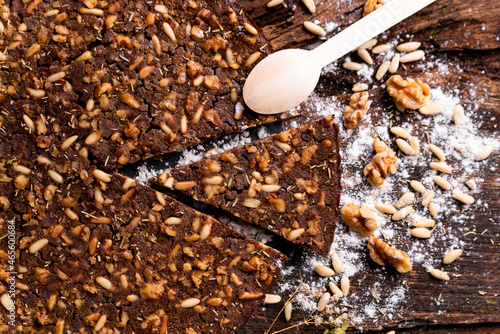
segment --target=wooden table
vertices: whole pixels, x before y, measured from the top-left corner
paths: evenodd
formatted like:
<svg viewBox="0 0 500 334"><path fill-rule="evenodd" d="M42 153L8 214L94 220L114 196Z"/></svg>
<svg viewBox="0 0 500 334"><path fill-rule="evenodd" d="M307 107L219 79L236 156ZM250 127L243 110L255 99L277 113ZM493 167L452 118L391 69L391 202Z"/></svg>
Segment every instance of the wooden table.
<svg viewBox="0 0 500 334"><path fill-rule="evenodd" d="M470 226L474 225L479 234L462 237L467 240L466 254L457 265L464 275L455 278L446 285L436 285L432 278L422 270L415 270L405 276L410 290L406 295L406 300L401 306L402 318L388 321L381 326L362 323L365 330L380 330L384 333L393 328L398 333L500 333L500 228L498 222L500 218L499 171L500 160L497 152L487 161L489 167L482 177L486 180L481 186L481 197L489 206L488 211L476 206L472 208ZM402 33L414 35L414 40L424 41L422 48L452 63L458 63L465 71L444 76L434 70L424 72L410 67L400 74L407 76L425 77L432 81L463 87L468 84L474 84L478 93L485 98L475 117L497 117L494 121L484 123L480 130L485 134L497 133L500 117L500 19L500 7L495 1L479 0L473 2L453 0L440 0L390 30L388 39ZM317 5L317 13L313 16L299 0L285 0L285 6L269 9L265 7L267 0L239 0L269 38L275 50L294 47L303 47L320 41L305 31L301 23L306 20L318 20L322 22L338 22L338 27L331 34L336 33L361 17L364 0L337 1L325 0ZM349 72L341 70L336 74L329 74L322 77L316 91L318 98L334 96L341 101L347 101L352 85L357 81ZM237 334L264 333L279 312L281 305L268 305L265 310L257 313ZM377 120L377 113L387 108L390 102L386 93L381 88L369 91L374 103L370 111L374 125ZM308 325L289 332L312 333L323 333L327 326ZM272 330L276 330L289 326L281 315ZM438 306L430 301L440 293L447 298ZM465 92L461 99L464 104L474 103L474 99ZM364 282L376 279L373 273L367 271ZM298 261L301 251L296 251L290 262ZM293 317L299 319L307 314L300 314ZM308 117L301 117L298 122L304 122ZM478 290L486 291L486 295L479 294ZM361 289L364 287L354 285L353 289Z"/></svg>

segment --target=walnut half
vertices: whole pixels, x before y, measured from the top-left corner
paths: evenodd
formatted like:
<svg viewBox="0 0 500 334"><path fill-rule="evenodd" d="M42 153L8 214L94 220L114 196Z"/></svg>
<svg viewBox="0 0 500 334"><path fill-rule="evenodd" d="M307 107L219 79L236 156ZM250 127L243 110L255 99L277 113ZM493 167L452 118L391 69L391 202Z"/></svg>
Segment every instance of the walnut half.
<svg viewBox="0 0 500 334"><path fill-rule="evenodd" d="M388 175L388 173L394 174L396 171L396 166L397 158L393 150L378 138L374 138L373 147L377 154L373 157L371 162L364 168L364 175L368 177L368 181L372 186L377 187L381 186L384 182Z"/></svg>
<svg viewBox="0 0 500 334"><path fill-rule="evenodd" d="M412 263L406 253L390 246L386 243L379 239L375 237L370 237L368 243L368 248L370 252L370 256L374 262L378 264L383 266L388 264L396 268L397 272L404 273L411 271L412 267Z"/></svg>
<svg viewBox="0 0 500 334"><path fill-rule="evenodd" d="M350 104L346 107L343 115L343 119L344 125L347 129L351 129L355 127L359 121L363 119L367 112L371 104L368 92L358 92L353 94L350 98Z"/></svg>
<svg viewBox="0 0 500 334"><path fill-rule="evenodd" d="M430 86L418 80L418 82L411 78L405 80L399 75L392 75L387 82L387 91L393 98L398 110L403 110L406 108L415 110L428 103L431 97Z"/></svg>
<svg viewBox="0 0 500 334"><path fill-rule="evenodd" d="M369 236L373 234L378 227L376 221L372 212L366 205L362 205L360 208L354 204L347 204L342 207L341 212L341 217L344 222L349 228L349 229L359 233L363 236Z"/></svg>

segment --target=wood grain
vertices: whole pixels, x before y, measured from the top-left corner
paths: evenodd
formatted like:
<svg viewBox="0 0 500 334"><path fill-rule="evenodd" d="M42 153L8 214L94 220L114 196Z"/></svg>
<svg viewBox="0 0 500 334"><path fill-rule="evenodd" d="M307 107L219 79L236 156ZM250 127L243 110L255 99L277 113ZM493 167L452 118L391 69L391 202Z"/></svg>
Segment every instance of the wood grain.
<svg viewBox="0 0 500 334"><path fill-rule="evenodd" d="M497 153L489 159L486 168L482 173L481 195L484 205L472 207L469 217L475 217L468 223L477 233L466 236L456 236L466 241L465 254L455 266L462 276L455 277L447 284L441 284L427 274L424 268L418 266L404 278L408 283L409 290L397 316L392 319L384 318L383 324L366 321L360 324L364 330L373 330L418 327L404 330L398 329L396 333L500 333L500 279L498 275L500 271L500 228L497 222L500 218L499 171L500 159ZM500 43L499 6L493 5L492 1L482 0L472 3L453 0L440 0L403 23L396 26L389 31L387 39L397 36L414 35L413 40L425 41L423 48L431 52L432 56L463 68L462 73L451 71L445 76L437 68L424 70L412 65L398 72L404 76L419 77L435 85L463 91L462 102L465 106L480 102L477 113L470 117L476 121L483 121L479 131L486 136L497 133L500 116ZM273 9L265 8L266 0L239 0L263 29L275 49L307 46L320 41L302 28L303 20L319 20L323 23L336 22L339 26L329 34L334 34L360 18L364 1L324 1L318 5L318 12L312 16L299 1L285 1L286 6ZM349 72L341 69L333 73L328 73L322 77L316 91L317 99L330 102L332 97L345 104L351 93L350 88L358 79ZM238 331L239 334L264 333L279 311L281 305L271 305L251 318L247 325ZM386 92L380 87L369 92L374 102L370 111L372 117L371 124L377 124L379 117L392 103ZM355 276L352 281L354 291L363 289L380 279L381 272L374 267L372 271ZM328 326L300 326L298 333L322 333ZM296 120L300 125L309 120L313 112L308 113L306 108L314 108L312 102L306 103L304 114ZM272 330L278 330L290 325L281 315ZM296 250L290 264L299 265L301 258L301 250ZM385 281L398 280L397 274L388 270L381 275L393 276ZM294 319L299 320L307 316L305 312L296 312ZM411 119L409 114L399 113L398 117ZM417 179L424 171L416 170L414 175ZM486 296L479 294L479 290L487 292ZM348 144L350 138L344 138L344 143ZM480 323L469 327L463 326L475 323ZM478 95L468 93L474 90ZM444 216L443 221L452 218ZM371 126L363 123L359 126ZM355 305L358 309L364 305Z"/></svg>

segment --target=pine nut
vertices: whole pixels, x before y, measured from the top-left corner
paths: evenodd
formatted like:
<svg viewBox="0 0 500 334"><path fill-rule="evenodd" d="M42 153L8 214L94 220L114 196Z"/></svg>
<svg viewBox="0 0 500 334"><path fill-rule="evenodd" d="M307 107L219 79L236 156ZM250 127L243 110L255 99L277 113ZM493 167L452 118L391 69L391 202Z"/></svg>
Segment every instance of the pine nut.
<svg viewBox="0 0 500 334"><path fill-rule="evenodd" d="M476 190L477 188L477 187L476 183L474 179L470 179L464 183L472 190Z"/></svg>
<svg viewBox="0 0 500 334"><path fill-rule="evenodd" d="M100 140L102 131L98 131L91 133L85 140L85 144L87 145L91 145L96 143Z"/></svg>
<svg viewBox="0 0 500 334"><path fill-rule="evenodd" d="M396 49L401 52L409 52L417 50L421 45L421 43L419 42L409 42L405 43L398 45Z"/></svg>
<svg viewBox="0 0 500 334"><path fill-rule="evenodd" d="M283 3L284 0L272 0L267 3L267 7L270 8L275 7Z"/></svg>
<svg viewBox="0 0 500 334"><path fill-rule="evenodd" d="M363 66L359 63L355 62L346 62L344 63L343 64L343 68L347 70L353 71L357 71L361 69L362 67Z"/></svg>
<svg viewBox="0 0 500 334"><path fill-rule="evenodd" d="M328 304L330 297L330 293L326 292L325 292L320 298L317 305L317 310L318 312L322 312L326 307Z"/></svg>
<svg viewBox="0 0 500 334"><path fill-rule="evenodd" d="M40 98L44 97L45 93L45 91L44 90L40 90L29 88L26 89L29 94L35 98Z"/></svg>
<svg viewBox="0 0 500 334"><path fill-rule="evenodd" d="M80 56L75 59L75 62L81 62L89 60L92 56L91 52L89 51L85 51L87 52L82 53Z"/></svg>
<svg viewBox="0 0 500 334"><path fill-rule="evenodd" d="M399 59L400 63L405 63L414 62L423 59L423 58L425 55L424 51L420 50L418 50L404 55Z"/></svg>
<svg viewBox="0 0 500 334"><path fill-rule="evenodd" d="M299 229L295 229L290 232L287 238L287 240L292 241L298 238L303 234L305 233L305 229L303 228L297 228Z"/></svg>
<svg viewBox="0 0 500 334"><path fill-rule="evenodd" d="M379 211L383 213L390 214L395 214L397 211L397 209L393 206L389 204L383 204L377 203L376 205L375 203L375 208Z"/></svg>
<svg viewBox="0 0 500 334"><path fill-rule="evenodd" d="M79 11L82 14L86 14L98 16L102 16L104 15L104 11L100 9L94 9L84 8L80 8Z"/></svg>
<svg viewBox="0 0 500 334"><path fill-rule="evenodd" d="M430 191L429 193L422 198L422 205L425 206L429 205L430 203L434 197L435 193L434 191Z"/></svg>
<svg viewBox="0 0 500 334"><path fill-rule="evenodd" d="M200 240L202 241L207 239L210 235L211 231L212 223L206 223L202 228L200 232Z"/></svg>
<svg viewBox="0 0 500 334"><path fill-rule="evenodd" d="M415 195L411 192L407 192L395 203L394 207L400 209L409 205L412 204L415 198Z"/></svg>
<svg viewBox="0 0 500 334"><path fill-rule="evenodd" d="M409 143L408 143L402 139L398 138L396 141L396 143L399 148L404 154L409 155L415 155L415 150L411 147Z"/></svg>
<svg viewBox="0 0 500 334"><path fill-rule="evenodd" d="M451 184L444 178L440 176L434 176L433 180L437 185L446 190L450 190L451 188Z"/></svg>
<svg viewBox="0 0 500 334"><path fill-rule="evenodd" d="M196 186L197 184L197 182L195 181L182 181L175 184L174 189L177 190L186 190Z"/></svg>
<svg viewBox="0 0 500 334"><path fill-rule="evenodd" d="M440 161L444 161L446 157L446 156L443 150L437 146L433 144L431 144L430 143L429 148L436 156Z"/></svg>
<svg viewBox="0 0 500 334"><path fill-rule="evenodd" d="M62 184L64 183L64 180L62 176L57 172L53 170L49 170L48 172L49 176L54 182Z"/></svg>
<svg viewBox="0 0 500 334"><path fill-rule="evenodd" d="M99 180L107 183L111 181L111 175L101 170L97 169L94 169L92 173L94 176L95 177Z"/></svg>
<svg viewBox="0 0 500 334"><path fill-rule="evenodd" d="M388 72L389 71L391 73L396 73L399 67L400 61L400 54L395 54L391 60L391 61Z"/></svg>
<svg viewBox="0 0 500 334"><path fill-rule="evenodd" d="M215 185L220 185L223 181L224 180L223 177L219 176L211 176L213 177L208 177L204 179L204 182L208 184Z"/></svg>
<svg viewBox="0 0 500 334"><path fill-rule="evenodd" d="M314 2L314 0L302 0L302 1L310 12L313 14L316 12L316 6Z"/></svg>
<svg viewBox="0 0 500 334"><path fill-rule="evenodd" d="M305 21L303 24L306 29L310 32L316 35L321 36L324 34L324 29L318 25L314 23L309 21Z"/></svg>
<svg viewBox="0 0 500 334"><path fill-rule="evenodd" d="M366 49L358 48L357 52L360 58L368 64L371 65L373 64L373 60L370 55L368 51Z"/></svg>
<svg viewBox="0 0 500 334"><path fill-rule="evenodd" d="M401 127L395 126L390 128L390 132L397 136L405 139L409 139L411 136L409 132L405 129Z"/></svg>
<svg viewBox="0 0 500 334"><path fill-rule="evenodd" d="M73 135L75 136L72 136L63 141L63 143L61 145L61 150L65 151L66 150L78 139L78 135Z"/></svg>
<svg viewBox="0 0 500 334"><path fill-rule="evenodd" d="M398 211L392 216L392 220L398 221L403 219L409 215L410 214L415 212L415 211L412 206L408 206Z"/></svg>
<svg viewBox="0 0 500 334"><path fill-rule="evenodd" d="M79 220L79 216L71 209L70 208L66 208L64 211L66 215L67 215L69 219L74 220Z"/></svg>
<svg viewBox="0 0 500 334"><path fill-rule="evenodd" d="M331 291L332 291L333 295L337 297L343 297L343 293L333 282L329 282L329 286Z"/></svg>
<svg viewBox="0 0 500 334"><path fill-rule="evenodd" d="M262 185L262 191L266 192L267 193L271 193L279 191L282 188L278 185L272 184L264 184L266 185Z"/></svg>
<svg viewBox="0 0 500 334"><path fill-rule="evenodd" d="M37 161L39 164L46 165L53 165L53 162L51 160L44 156L39 155L38 157L37 155Z"/></svg>
<svg viewBox="0 0 500 334"><path fill-rule="evenodd" d="M139 296L134 294L130 294L132 295L129 295L126 297L127 301L132 302L132 303L138 300L139 298Z"/></svg>
<svg viewBox="0 0 500 334"><path fill-rule="evenodd" d="M36 130L34 122L32 120L28 115L24 114L23 117L23 119L25 123L28 128L30 133L35 133L35 129Z"/></svg>
<svg viewBox="0 0 500 334"><path fill-rule="evenodd" d="M384 77L388 70L390 66L390 61L384 61L379 67L376 73L376 77L375 75L376 80L380 80Z"/></svg>
<svg viewBox="0 0 500 334"><path fill-rule="evenodd" d="M455 190L453 193L453 198L465 204L473 204L474 202L474 198L471 196L467 194Z"/></svg>
<svg viewBox="0 0 500 334"><path fill-rule="evenodd" d="M365 83L357 83L353 86L352 91L355 92L359 92L366 91L368 89L368 85Z"/></svg>
<svg viewBox="0 0 500 334"><path fill-rule="evenodd" d="M494 147L491 145L488 145L484 146L480 154L477 156L475 158L476 161L480 161L484 160L490 156L492 152Z"/></svg>
<svg viewBox="0 0 500 334"><path fill-rule="evenodd" d="M437 279L447 281L451 280L448 274L438 269L434 269L430 271L430 274Z"/></svg>
<svg viewBox="0 0 500 334"><path fill-rule="evenodd" d="M430 238L431 234L431 231L426 228L418 227L417 228L413 228L411 231L411 235L417 238L425 239Z"/></svg>
<svg viewBox="0 0 500 334"><path fill-rule="evenodd" d="M22 174L27 175L31 173L31 169L22 165L15 164L15 166L13 163L13 170Z"/></svg>
<svg viewBox="0 0 500 334"><path fill-rule="evenodd" d="M50 76L46 78L47 82L55 82L60 80L66 76L66 73L63 71L50 75Z"/></svg>
<svg viewBox="0 0 500 334"><path fill-rule="evenodd" d="M456 125L460 125L463 119L464 113L464 108L460 105L459 104L454 107L453 116L454 124Z"/></svg>
<svg viewBox="0 0 500 334"><path fill-rule="evenodd" d="M102 315L98 320L94 329L95 332L99 332L104 326L107 320L107 316L106 315Z"/></svg>
<svg viewBox="0 0 500 334"><path fill-rule="evenodd" d="M344 265L343 261L340 258L337 253L333 253L332 256L332 265L336 273L340 273L343 271Z"/></svg>
<svg viewBox="0 0 500 334"><path fill-rule="evenodd" d="M281 300L281 296L273 294L266 294L265 297L264 303L267 304L276 304L280 302Z"/></svg>
<svg viewBox="0 0 500 334"><path fill-rule="evenodd" d="M290 303L286 303L284 308L284 312L286 320L289 321L291 319L292 311L292 304Z"/></svg>
<svg viewBox="0 0 500 334"><path fill-rule="evenodd" d="M380 54L385 52L392 48L390 44L382 44L377 46L376 46L370 51L374 54Z"/></svg>
<svg viewBox="0 0 500 334"><path fill-rule="evenodd" d="M436 217L438 212L438 208L436 204L431 202L428 207L430 213L432 217Z"/></svg>
<svg viewBox="0 0 500 334"><path fill-rule="evenodd" d="M99 276L100 277L96 277L95 282L105 289L109 291L113 291L114 289L114 287L111 281L105 277Z"/></svg>
<svg viewBox="0 0 500 334"><path fill-rule="evenodd" d="M345 298L348 294L350 289L350 281L348 277L347 276L343 276L340 281L341 289L343 295Z"/></svg>
<svg viewBox="0 0 500 334"><path fill-rule="evenodd" d="M364 43L358 47L358 51L360 49L370 49L374 47L377 43L377 40L375 39L370 39L370 40Z"/></svg>
<svg viewBox="0 0 500 334"><path fill-rule="evenodd" d="M418 155L420 152L420 146L419 139L417 137L411 136L409 142L410 142L410 146L414 149L415 153L414 155Z"/></svg>
<svg viewBox="0 0 500 334"><path fill-rule="evenodd" d="M174 32L172 28L169 23L165 22L163 24L163 29L166 35L174 42L176 41L176 37Z"/></svg>
<svg viewBox="0 0 500 334"><path fill-rule="evenodd" d="M430 219L423 219L418 221L417 221L412 224L413 227L425 228L432 227L436 224L434 220Z"/></svg>
<svg viewBox="0 0 500 334"><path fill-rule="evenodd" d="M168 10L166 6L164 5L155 5L154 7L155 11L157 11L159 13L164 14L168 14Z"/></svg>
<svg viewBox="0 0 500 334"><path fill-rule="evenodd" d="M4 293L0 298L0 302L4 307L5 309L10 310L12 307L13 301L9 295L10 294Z"/></svg>
<svg viewBox="0 0 500 334"><path fill-rule="evenodd" d="M170 217L165 220L165 224L170 225L178 225L182 223L182 219L178 217L172 217L174 216Z"/></svg>
<svg viewBox="0 0 500 334"><path fill-rule="evenodd" d="M257 51L257 52L252 53L247 59L245 62L245 66L247 67L253 65L259 58L261 54L261 53Z"/></svg>
<svg viewBox="0 0 500 334"><path fill-rule="evenodd" d="M424 115L435 115L441 113L443 108L443 105L438 103L431 103L419 108L419 112Z"/></svg>
<svg viewBox="0 0 500 334"><path fill-rule="evenodd" d="M452 169L450 166L443 162L431 162L429 165L430 168L441 172L444 173L450 174L452 173Z"/></svg>
<svg viewBox="0 0 500 334"><path fill-rule="evenodd" d="M181 308L190 308L195 306L199 304L202 301L198 298L188 298L184 300L180 303Z"/></svg>
<svg viewBox="0 0 500 334"><path fill-rule="evenodd" d="M449 264L453 262L459 257L462 255L463 251L462 249L454 249L446 254L443 259L443 263L445 264Z"/></svg>
<svg viewBox="0 0 500 334"><path fill-rule="evenodd" d="M422 194L424 194L427 190L423 185L421 182L415 180L411 180L413 181L410 181L410 186L416 191Z"/></svg>
<svg viewBox="0 0 500 334"><path fill-rule="evenodd" d="M318 265L314 267L315 272L321 276L328 277L333 276L335 273L335 271L323 265Z"/></svg>
<svg viewBox="0 0 500 334"><path fill-rule="evenodd" d="M29 248L29 252L32 254L36 253L44 247L49 243L49 240L45 238L35 241L33 244L31 244Z"/></svg>

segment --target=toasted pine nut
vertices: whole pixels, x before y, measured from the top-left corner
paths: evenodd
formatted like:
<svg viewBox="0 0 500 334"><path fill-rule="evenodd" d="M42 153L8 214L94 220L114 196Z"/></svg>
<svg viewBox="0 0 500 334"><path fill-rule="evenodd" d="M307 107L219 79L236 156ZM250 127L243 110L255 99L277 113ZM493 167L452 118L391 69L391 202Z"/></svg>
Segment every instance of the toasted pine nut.
<svg viewBox="0 0 500 334"><path fill-rule="evenodd" d="M451 174L452 173L452 169L450 166L445 163L441 162L431 162L429 165L431 169L433 169L439 171L443 173Z"/></svg>
<svg viewBox="0 0 500 334"><path fill-rule="evenodd" d="M247 67L252 65L257 61L261 54L261 53L257 51L257 52L252 53L247 59L245 62L245 66L247 66Z"/></svg>
<svg viewBox="0 0 500 334"><path fill-rule="evenodd" d="M476 190L477 188L477 187L476 183L474 179L470 179L464 183L472 190Z"/></svg>
<svg viewBox="0 0 500 334"><path fill-rule="evenodd" d="M64 182L64 180L62 176L57 172L53 170L49 170L48 173L51 179L57 183L63 184Z"/></svg>
<svg viewBox="0 0 500 334"><path fill-rule="evenodd" d="M437 146L433 144L431 144L430 143L429 148L436 156L440 161L444 161L446 157L446 156L443 150Z"/></svg>
<svg viewBox="0 0 500 334"><path fill-rule="evenodd" d="M381 44L376 46L371 50L373 54L380 54L385 52L392 48L390 44Z"/></svg>
<svg viewBox="0 0 500 334"><path fill-rule="evenodd" d="M453 193L453 198L465 204L472 204L474 203L474 199L473 197L469 195L456 190Z"/></svg>
<svg viewBox="0 0 500 334"><path fill-rule="evenodd" d="M403 219L410 214L415 212L415 211L412 206L408 206L404 208L403 208L395 213L392 217L392 221L393 220L397 221Z"/></svg>
<svg viewBox="0 0 500 334"><path fill-rule="evenodd" d="M311 13L314 14L316 11L316 4L315 6L314 0L302 0L302 1Z"/></svg>
<svg viewBox="0 0 500 334"><path fill-rule="evenodd" d="M384 77L388 70L390 66L390 61L384 61L379 67L377 71L375 76L376 80L380 80Z"/></svg>
<svg viewBox="0 0 500 334"><path fill-rule="evenodd" d="M425 206L429 205L429 204L432 200L434 197L435 193L434 191L430 191L428 194L423 197L422 201L422 205Z"/></svg>
<svg viewBox="0 0 500 334"><path fill-rule="evenodd" d="M61 150L65 151L66 150L78 139L78 135L73 135L75 136L72 136L63 141L63 143L61 145Z"/></svg>
<svg viewBox="0 0 500 334"><path fill-rule="evenodd" d="M91 145L96 143L100 140L102 131L96 131L87 136L87 137L85 140L85 144L87 145Z"/></svg>
<svg viewBox="0 0 500 334"><path fill-rule="evenodd" d="M340 281L341 289L343 295L345 298L348 294L350 289L350 281L348 277L347 276L343 276Z"/></svg>
<svg viewBox="0 0 500 334"><path fill-rule="evenodd" d="M267 7L270 8L275 7L283 3L284 0L272 0L267 3Z"/></svg>
<svg viewBox="0 0 500 334"><path fill-rule="evenodd" d="M335 273L335 271L330 268L323 265L318 265L314 267L315 272L321 276L328 277L333 276Z"/></svg>
<svg viewBox="0 0 500 334"><path fill-rule="evenodd" d="M314 23L309 21L305 21L303 24L306 29L310 32L316 35L321 36L324 34L324 29L318 25Z"/></svg>
<svg viewBox="0 0 500 334"><path fill-rule="evenodd" d="M396 141L396 143L399 148L404 154L411 155L415 155L415 151L410 145L410 144L402 139L398 138Z"/></svg>
<svg viewBox="0 0 500 334"><path fill-rule="evenodd" d="M44 247L49 243L49 240L45 238L35 241L33 244L31 244L28 250L31 254L37 253L40 250Z"/></svg>
<svg viewBox="0 0 500 334"><path fill-rule="evenodd" d="M264 184L266 185L262 185L262 191L266 192L267 193L271 193L279 191L282 188L278 185L274 184Z"/></svg>
<svg viewBox="0 0 500 334"><path fill-rule="evenodd" d="M454 107L453 116L453 118L455 125L460 125L463 119L464 113L464 108L459 104Z"/></svg>
<svg viewBox="0 0 500 334"><path fill-rule="evenodd" d="M419 42L409 42L405 43L398 45L396 49L401 52L409 52L417 50L420 47L421 43Z"/></svg>
<svg viewBox="0 0 500 334"><path fill-rule="evenodd" d="M357 92L366 91L368 89L368 85L365 83L357 83L353 86L352 90L353 92Z"/></svg>
<svg viewBox="0 0 500 334"><path fill-rule="evenodd" d="M63 71L50 75L50 76L46 78L47 82L54 82L58 81L66 76L66 73Z"/></svg>
<svg viewBox="0 0 500 334"><path fill-rule="evenodd" d="M424 51L420 50L418 50L404 55L399 59L400 63L405 63L414 62L423 59L423 58L425 55Z"/></svg>
<svg viewBox="0 0 500 334"><path fill-rule="evenodd" d="M430 271L430 274L437 279L447 281L451 280L448 274L438 269L434 269Z"/></svg>
<svg viewBox="0 0 500 334"><path fill-rule="evenodd" d="M182 309L183 308L190 308L195 306L199 304L202 301L198 298L187 298L182 301L180 305Z"/></svg>
<svg viewBox="0 0 500 334"><path fill-rule="evenodd" d="M107 183L111 181L111 175L101 170L97 169L94 169L92 173L94 176L95 177L99 180Z"/></svg>
<svg viewBox="0 0 500 334"><path fill-rule="evenodd" d="M273 294L266 294L265 297L264 303L267 304L275 304L280 302L281 300L281 296Z"/></svg>
<svg viewBox="0 0 500 334"><path fill-rule="evenodd" d="M463 251L462 249L454 249L446 254L443 259L443 263L445 264L449 264L453 262L459 257L462 255Z"/></svg>
<svg viewBox="0 0 500 334"><path fill-rule="evenodd" d="M388 72L389 71L391 73L396 73L399 67L400 61L400 54L395 54L391 60L391 61Z"/></svg>
<svg viewBox="0 0 500 334"><path fill-rule="evenodd" d="M450 190L451 188L451 184L444 178L440 176L435 176L433 179L434 182L439 186L446 190Z"/></svg>
<svg viewBox="0 0 500 334"><path fill-rule="evenodd" d="M104 277L100 276L98 277L96 277L95 281L102 287L107 290L111 291L114 290L114 286L110 280Z"/></svg>
<svg viewBox="0 0 500 334"><path fill-rule="evenodd" d="M163 24L163 29L166 35L174 42L176 41L176 37L174 32L172 28L169 23L165 22Z"/></svg>
<svg viewBox="0 0 500 334"><path fill-rule="evenodd" d="M428 207L430 213L432 217L436 217L438 212L438 208L436 204L431 202Z"/></svg>
<svg viewBox="0 0 500 334"><path fill-rule="evenodd" d="M371 65L373 64L373 60L367 50L365 49L358 48L357 52L360 58L368 64Z"/></svg>
<svg viewBox="0 0 500 334"><path fill-rule="evenodd" d="M411 180L413 181L410 181L410 186L416 191L422 194L424 194L427 190L423 185L421 182L415 180Z"/></svg>
<svg viewBox="0 0 500 334"><path fill-rule="evenodd" d="M347 70L353 71L357 71L361 69L362 67L363 66L359 63L355 62L346 62L344 63L343 64L343 68Z"/></svg>
<svg viewBox="0 0 500 334"><path fill-rule="evenodd" d="M299 229L295 229L290 232L287 238L287 240L292 241L298 238L303 234L305 233L305 229L303 228L297 228Z"/></svg>
<svg viewBox="0 0 500 334"><path fill-rule="evenodd" d="M428 104L419 108L419 112L424 115L435 115L441 113L442 109L443 109L443 105L438 103L430 103L432 104Z"/></svg>
<svg viewBox="0 0 500 334"><path fill-rule="evenodd" d="M415 227L423 228L432 227L436 224L434 220L430 219L423 219L415 222L413 222L412 226Z"/></svg>
<svg viewBox="0 0 500 334"><path fill-rule="evenodd" d="M197 182L195 181L181 181L174 185L174 189L177 190L186 190L193 187L197 185Z"/></svg>
<svg viewBox="0 0 500 334"><path fill-rule="evenodd" d="M409 132L405 129L401 127L397 126L395 126L390 128L390 132L397 136L405 139L409 139L411 136Z"/></svg>
<svg viewBox="0 0 500 334"><path fill-rule="evenodd" d="M379 211L383 213L391 214L395 214L397 211L397 209L393 206L389 204L383 204L377 203L376 205L375 203L375 208Z"/></svg>
<svg viewBox="0 0 500 334"><path fill-rule="evenodd" d="M82 53L80 56L75 59L75 62L82 62L88 60L92 57L92 55L90 51L85 51L87 52Z"/></svg>
<svg viewBox="0 0 500 334"><path fill-rule="evenodd" d="M484 160L490 156L492 152L494 147L491 145L488 145L484 146L480 154L474 158L476 159L474 160L479 161Z"/></svg>
<svg viewBox="0 0 500 334"><path fill-rule="evenodd" d="M426 228L418 227L417 228L413 228L411 231L411 235L417 238L421 238L423 239L430 238L431 235L431 231Z"/></svg>

